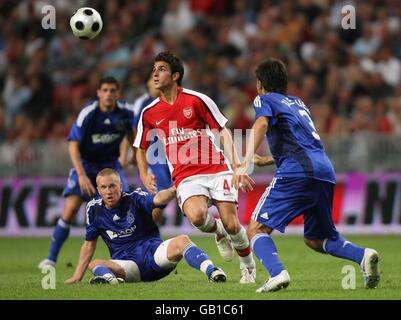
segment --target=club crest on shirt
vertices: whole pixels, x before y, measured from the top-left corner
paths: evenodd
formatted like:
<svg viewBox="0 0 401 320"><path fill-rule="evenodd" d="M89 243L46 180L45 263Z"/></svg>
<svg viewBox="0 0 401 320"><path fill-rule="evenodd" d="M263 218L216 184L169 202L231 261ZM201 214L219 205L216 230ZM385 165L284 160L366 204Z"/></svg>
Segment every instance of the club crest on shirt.
<svg viewBox="0 0 401 320"><path fill-rule="evenodd" d="M184 108L183 111L184 116L189 119L192 117L193 112L191 107L186 107L188 108Z"/></svg>
<svg viewBox="0 0 401 320"><path fill-rule="evenodd" d="M135 218L132 212L130 211L128 211L127 216L127 222L131 224L135 221Z"/></svg>

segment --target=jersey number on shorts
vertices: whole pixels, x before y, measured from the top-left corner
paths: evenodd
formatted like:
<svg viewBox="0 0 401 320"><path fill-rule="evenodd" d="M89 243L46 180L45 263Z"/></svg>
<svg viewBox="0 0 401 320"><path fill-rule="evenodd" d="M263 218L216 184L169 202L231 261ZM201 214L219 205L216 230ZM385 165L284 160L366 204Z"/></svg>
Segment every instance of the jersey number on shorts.
<svg viewBox="0 0 401 320"><path fill-rule="evenodd" d="M227 180L225 179L224 181L223 188L225 191L230 192L230 187Z"/></svg>

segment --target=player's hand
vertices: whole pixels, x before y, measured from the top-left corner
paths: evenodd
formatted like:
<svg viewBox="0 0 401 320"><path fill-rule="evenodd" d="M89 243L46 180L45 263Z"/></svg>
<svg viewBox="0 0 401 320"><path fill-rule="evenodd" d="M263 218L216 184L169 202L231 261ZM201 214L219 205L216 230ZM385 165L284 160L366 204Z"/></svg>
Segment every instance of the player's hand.
<svg viewBox="0 0 401 320"><path fill-rule="evenodd" d="M80 280L76 278L74 276L64 281L64 284L73 284L79 282L80 282Z"/></svg>
<svg viewBox="0 0 401 320"><path fill-rule="evenodd" d="M81 192L90 196L94 196L96 193L96 191L92 184L90 180L86 175L78 176L80 188Z"/></svg>
<svg viewBox="0 0 401 320"><path fill-rule="evenodd" d="M142 183L143 183L145 187L151 194L155 194L157 191L156 183L156 179L154 175L152 174L146 174L145 176L141 176Z"/></svg>
<svg viewBox="0 0 401 320"><path fill-rule="evenodd" d="M233 178L231 184L234 187L238 190L239 189L244 192L248 192L253 190L253 185L255 185L255 183L251 177L247 174L248 167L246 164L242 164L237 166L234 168L234 173Z"/></svg>

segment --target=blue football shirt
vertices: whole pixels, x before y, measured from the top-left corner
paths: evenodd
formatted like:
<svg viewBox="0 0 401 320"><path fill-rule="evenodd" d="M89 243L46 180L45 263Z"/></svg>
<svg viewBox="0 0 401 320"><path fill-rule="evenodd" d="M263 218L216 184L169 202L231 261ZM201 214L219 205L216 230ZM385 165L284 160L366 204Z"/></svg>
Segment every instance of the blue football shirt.
<svg viewBox="0 0 401 320"><path fill-rule="evenodd" d="M111 112L102 112L98 106L98 100L95 100L82 109L73 125L67 138L68 141L79 141L80 151L82 159L94 163L104 163L117 161L120 154L119 147L123 138L127 133L132 132L133 124L133 112L123 107L118 103L116 108Z"/></svg>
<svg viewBox="0 0 401 320"><path fill-rule="evenodd" d="M269 126L266 135L270 151L275 161L277 168L276 176L284 177L308 177L332 183L335 183L335 173L331 162L326 154L318 134L312 121L310 111L300 98L293 96L284 95L277 93L269 93L264 95L255 97L254 106L256 118L264 116L269 118Z"/></svg>
<svg viewBox="0 0 401 320"><path fill-rule="evenodd" d="M159 230L152 218L152 211L155 207L153 203L154 196L145 192L140 189L136 189L133 193L123 193L120 204L116 208L108 209L104 204L101 198L96 198L88 203L86 211L87 216L86 235L86 240L91 241L97 239L100 235L108 247L112 259L127 259L134 250L144 241L153 238L160 238Z"/></svg>

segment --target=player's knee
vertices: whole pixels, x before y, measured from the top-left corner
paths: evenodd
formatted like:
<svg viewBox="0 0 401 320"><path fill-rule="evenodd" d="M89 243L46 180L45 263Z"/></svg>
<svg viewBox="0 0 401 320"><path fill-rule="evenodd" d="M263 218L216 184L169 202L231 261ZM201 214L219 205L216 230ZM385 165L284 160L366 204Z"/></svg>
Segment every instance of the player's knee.
<svg viewBox="0 0 401 320"><path fill-rule="evenodd" d="M178 243L180 247L180 251L183 252L183 251L191 242L191 240L188 235L187 235L184 234L177 237L177 243Z"/></svg>
<svg viewBox="0 0 401 320"><path fill-rule="evenodd" d="M203 226L205 224L207 215L207 211L205 212L201 211L203 210L198 210L196 211L192 211L192 212L189 216L187 213L187 215L190 219L191 222L194 226L199 227Z"/></svg>
<svg viewBox="0 0 401 320"><path fill-rule="evenodd" d="M89 263L88 268L88 269L92 271L96 266L100 264L100 260L98 259L94 259L96 260L93 260Z"/></svg>

